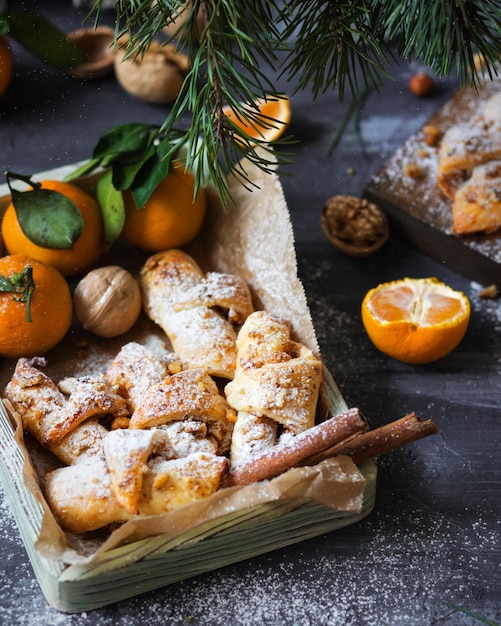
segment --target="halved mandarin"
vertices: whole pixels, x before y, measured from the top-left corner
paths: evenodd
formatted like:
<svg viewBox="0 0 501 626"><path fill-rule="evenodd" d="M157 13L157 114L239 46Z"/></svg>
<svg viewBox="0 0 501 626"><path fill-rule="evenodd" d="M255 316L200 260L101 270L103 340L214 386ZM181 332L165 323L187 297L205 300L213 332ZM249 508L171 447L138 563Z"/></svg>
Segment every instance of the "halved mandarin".
<svg viewBox="0 0 501 626"><path fill-rule="evenodd" d="M434 278L405 278L400 280L384 283L369 291L364 298L361 307L363 325L370 339L380 351L397 360L411 364L424 364L440 359L456 348L464 336L470 319L470 303L465 294L455 290Z"/></svg>
<svg viewBox="0 0 501 626"><path fill-rule="evenodd" d="M287 95L275 96L271 95L257 101L255 106L248 104L243 105L242 110L238 111L233 108L226 106L223 111L228 120L244 132L248 136L250 141L254 140L266 142L273 142L280 138L285 131L291 119L291 110L290 101Z"/></svg>

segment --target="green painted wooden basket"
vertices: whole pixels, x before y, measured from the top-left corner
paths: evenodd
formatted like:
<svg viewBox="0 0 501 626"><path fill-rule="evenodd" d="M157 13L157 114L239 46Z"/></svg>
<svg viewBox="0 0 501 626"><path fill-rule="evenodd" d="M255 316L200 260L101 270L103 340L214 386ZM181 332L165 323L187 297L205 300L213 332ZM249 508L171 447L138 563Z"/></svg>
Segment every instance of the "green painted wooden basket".
<svg viewBox="0 0 501 626"><path fill-rule="evenodd" d="M376 490L376 463L369 460L359 467L366 480L362 509L354 514L334 510L323 504L304 498L275 501L242 510L206 523L181 534L166 534L148 538L106 552L91 563L83 565L68 565L63 562L46 558L34 547L42 524L43 507L27 488L23 479L23 456L14 438L14 427L4 408L0 403L0 478L36 576L47 601L58 610L66 612L81 612L100 607L240 561L353 524L368 515L374 507Z"/></svg>
<svg viewBox="0 0 501 626"><path fill-rule="evenodd" d="M368 515L374 507L376 487L376 463L370 460L358 467L366 480L361 507L355 511L340 511L306 497L280 499L226 514L181 532L156 535L111 549L85 564L73 564L45 557L36 546L42 524L44 507L28 488L23 477L24 456L14 438L15 427L4 407L0 402L0 480L12 508L20 533L39 583L48 602L57 609L66 612L81 612L100 607L240 561L353 524ZM239 186L232 191L240 212L228 215L218 212L215 217L215 227L209 229L211 242L216 241L216 248L236 250L230 243L241 237L241 221L251 216L254 237L263 245L257 252L252 245L252 254L223 261L219 271L233 270L232 262L245 266L245 276L257 279L252 285L261 307L276 313L277 299L276 292L282 276L267 275L266 282L260 281L259 270L269 253L270 260L268 273L274 271L277 250L281 249L295 263L293 235L287 208L277 176L256 171L254 178L258 191L250 192ZM300 341L317 350L316 339L302 285L297 277L287 277L281 296L289 319L301 321L304 316L307 323L297 328ZM346 411L347 405L327 369L324 376L324 394L331 416ZM38 175L38 178L64 178L70 168L65 167ZM0 186L0 212L8 202L8 188ZM278 233L269 228L269 216L272 211L274 226L281 225ZM0 371L3 385L9 373ZM88 185L91 190L94 182L90 180Z"/></svg>

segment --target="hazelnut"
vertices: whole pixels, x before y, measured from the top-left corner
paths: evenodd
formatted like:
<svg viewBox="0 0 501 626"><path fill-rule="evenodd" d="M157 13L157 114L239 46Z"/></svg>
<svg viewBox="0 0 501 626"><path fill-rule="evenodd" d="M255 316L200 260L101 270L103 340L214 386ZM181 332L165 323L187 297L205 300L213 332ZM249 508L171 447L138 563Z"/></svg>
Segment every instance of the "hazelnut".
<svg viewBox="0 0 501 626"><path fill-rule="evenodd" d="M91 271L79 282L74 292L74 300L75 314L85 329L101 337L116 337L128 331L134 324L138 318L142 307L142 298L138 282L129 272L118 266L105 266Z"/></svg>
<svg viewBox="0 0 501 626"><path fill-rule="evenodd" d="M495 299L499 296L500 292L496 284L492 284L480 290L480 298L485 299Z"/></svg>
<svg viewBox="0 0 501 626"><path fill-rule="evenodd" d="M432 77L427 74L423 73L419 73L412 76L409 81L408 86L411 93L419 97L424 97L429 95L433 92L434 88L434 82Z"/></svg>
<svg viewBox="0 0 501 626"><path fill-rule="evenodd" d="M433 125L427 125L423 126L423 131L425 138L425 142L428 146L433 147L437 146L440 142L442 135L441 130L437 127Z"/></svg>

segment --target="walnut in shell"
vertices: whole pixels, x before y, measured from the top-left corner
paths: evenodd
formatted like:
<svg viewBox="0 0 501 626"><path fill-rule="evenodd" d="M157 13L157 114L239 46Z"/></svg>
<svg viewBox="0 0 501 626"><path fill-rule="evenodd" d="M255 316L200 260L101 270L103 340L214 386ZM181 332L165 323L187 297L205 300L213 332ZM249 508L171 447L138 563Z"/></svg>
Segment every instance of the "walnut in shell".
<svg viewBox="0 0 501 626"><path fill-rule="evenodd" d="M389 229L386 215L374 204L363 198L358 198L351 196L336 196L327 200L321 215L321 226L328 239L345 254L356 257L364 257L376 252L387 240L389 236Z"/></svg>
<svg viewBox="0 0 501 626"><path fill-rule="evenodd" d="M118 266L104 266L91 271L79 282L74 292L74 302L75 314L85 329L101 337L116 337L128 331L138 319L142 308L142 298L138 282L129 272Z"/></svg>
<svg viewBox="0 0 501 626"><path fill-rule="evenodd" d="M75 76L86 79L97 79L105 77L113 71L114 55L113 40L114 42L114 29L104 26L93 28L82 28L68 34L68 38L76 44L79 49L83 52L87 60L85 63L71 67L69 71Z"/></svg>
<svg viewBox="0 0 501 626"><path fill-rule="evenodd" d="M120 85L130 94L144 101L154 104L168 104L174 101L182 87L185 74L189 71L190 65L188 57L176 51L175 45L169 44L162 45L158 40L154 40L144 55L127 56L127 43L122 39L118 43L114 58L115 75Z"/></svg>

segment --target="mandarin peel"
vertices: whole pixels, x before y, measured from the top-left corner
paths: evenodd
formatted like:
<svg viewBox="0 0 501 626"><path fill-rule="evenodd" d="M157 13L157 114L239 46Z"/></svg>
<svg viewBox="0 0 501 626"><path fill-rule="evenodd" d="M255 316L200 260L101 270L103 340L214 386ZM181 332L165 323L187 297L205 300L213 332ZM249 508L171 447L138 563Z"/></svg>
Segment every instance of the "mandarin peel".
<svg viewBox="0 0 501 626"><path fill-rule="evenodd" d="M245 104L240 112L229 106L224 107L223 112L230 126L234 126L244 133L248 141L273 142L278 140L283 134L289 125L291 117L291 112L290 99L285 95L279 97L271 96L258 100L255 108Z"/></svg>

